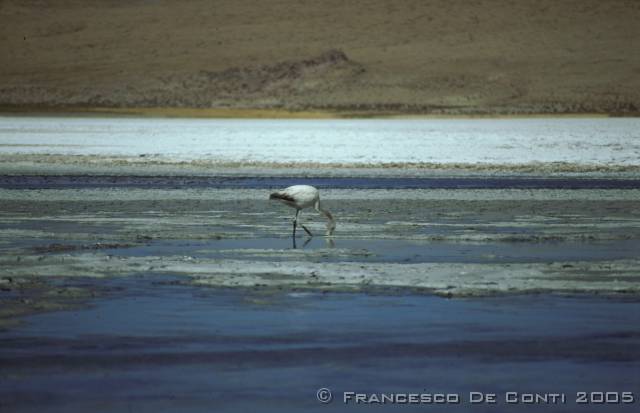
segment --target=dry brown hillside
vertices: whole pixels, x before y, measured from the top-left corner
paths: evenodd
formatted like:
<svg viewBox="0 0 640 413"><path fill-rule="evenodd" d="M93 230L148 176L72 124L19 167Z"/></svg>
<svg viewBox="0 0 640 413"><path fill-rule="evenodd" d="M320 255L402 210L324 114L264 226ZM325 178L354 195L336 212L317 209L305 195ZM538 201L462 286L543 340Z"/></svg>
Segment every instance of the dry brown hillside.
<svg viewBox="0 0 640 413"><path fill-rule="evenodd" d="M168 1L0 0L0 105L14 105L140 107L229 107L361 110L415 112L637 112L640 107L640 5L638 0L269 0L260 1L216 0Z"/></svg>

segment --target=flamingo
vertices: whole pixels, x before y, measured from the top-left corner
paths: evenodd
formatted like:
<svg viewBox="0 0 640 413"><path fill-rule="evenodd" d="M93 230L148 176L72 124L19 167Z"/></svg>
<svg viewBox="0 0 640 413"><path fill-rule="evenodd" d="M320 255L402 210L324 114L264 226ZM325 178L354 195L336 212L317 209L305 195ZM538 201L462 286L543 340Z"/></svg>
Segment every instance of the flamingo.
<svg viewBox="0 0 640 413"><path fill-rule="evenodd" d="M335 228L335 221L330 212L321 207L318 189L312 186L306 185L293 185L282 190L271 193L269 199L274 199L282 202L288 206L296 209L296 213L293 222L293 238L295 242L296 229L298 217L301 210L313 206L315 210L326 217L328 221L327 226L326 236L331 236ZM309 236L314 236L303 224L299 225L306 231Z"/></svg>

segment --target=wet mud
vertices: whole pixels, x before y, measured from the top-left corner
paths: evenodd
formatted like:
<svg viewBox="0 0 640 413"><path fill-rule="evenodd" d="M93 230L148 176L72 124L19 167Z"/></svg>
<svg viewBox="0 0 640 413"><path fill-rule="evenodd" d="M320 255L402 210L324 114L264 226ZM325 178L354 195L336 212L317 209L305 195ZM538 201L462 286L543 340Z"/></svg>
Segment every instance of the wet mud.
<svg viewBox="0 0 640 413"><path fill-rule="evenodd" d="M3 274L16 277L102 277L156 273L189 277L194 284L212 286L299 288L339 291L365 290L371 287L407 287L449 296L513 294L536 292L632 294L639 293L640 190L615 188L602 189L600 180L587 189L512 188L456 189L370 189L388 184L375 178L364 188L322 190L323 204L339 219L335 237L290 237L292 210L267 198L271 188L201 188L165 189L133 187L41 189L0 189L3 206L0 217L0 264ZM325 223L320 215L304 210L300 218L314 233L322 235Z"/></svg>

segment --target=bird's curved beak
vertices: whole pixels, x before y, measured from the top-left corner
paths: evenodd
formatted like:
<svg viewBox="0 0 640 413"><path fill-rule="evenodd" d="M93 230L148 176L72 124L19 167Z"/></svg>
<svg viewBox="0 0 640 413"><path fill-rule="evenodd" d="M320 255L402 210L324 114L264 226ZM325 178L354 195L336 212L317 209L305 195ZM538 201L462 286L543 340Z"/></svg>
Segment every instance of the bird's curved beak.
<svg viewBox="0 0 640 413"><path fill-rule="evenodd" d="M332 236L336 226L335 223L336 222L329 222L327 226L326 236Z"/></svg>

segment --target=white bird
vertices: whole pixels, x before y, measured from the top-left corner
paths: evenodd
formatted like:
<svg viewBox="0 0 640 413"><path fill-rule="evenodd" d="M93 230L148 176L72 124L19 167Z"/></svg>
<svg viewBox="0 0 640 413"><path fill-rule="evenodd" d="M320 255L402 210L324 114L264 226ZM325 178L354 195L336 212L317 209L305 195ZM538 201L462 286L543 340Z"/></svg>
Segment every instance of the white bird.
<svg viewBox="0 0 640 413"><path fill-rule="evenodd" d="M330 212L321 207L318 189L312 186L306 185L293 185L282 190L271 193L269 199L274 199L280 201L289 206L296 209L296 213L293 222L293 238L295 239L296 230L298 217L301 210L313 206L314 209L326 217L328 221L326 235L330 237L335 229L335 221ZM305 226L301 224L302 228L311 236L312 234Z"/></svg>

